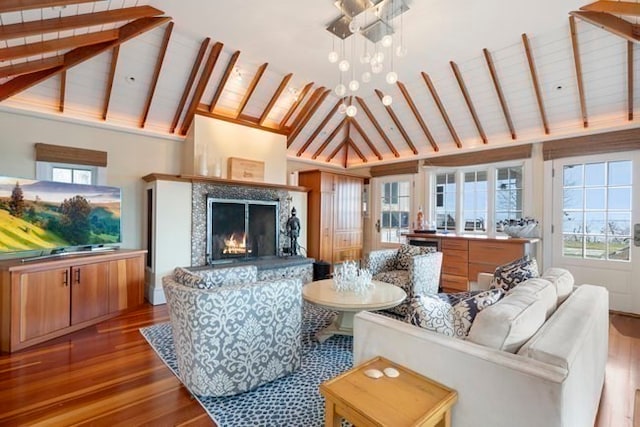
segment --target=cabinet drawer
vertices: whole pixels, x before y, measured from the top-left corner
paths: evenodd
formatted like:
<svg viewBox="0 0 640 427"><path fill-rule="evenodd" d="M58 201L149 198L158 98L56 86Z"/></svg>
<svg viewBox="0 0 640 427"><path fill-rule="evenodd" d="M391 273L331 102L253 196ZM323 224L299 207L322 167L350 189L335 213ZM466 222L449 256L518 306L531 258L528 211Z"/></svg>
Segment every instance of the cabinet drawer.
<svg viewBox="0 0 640 427"><path fill-rule="evenodd" d="M453 290L458 291L468 291L468 281L466 277L462 277L453 275L443 274L442 277L441 285L443 289Z"/></svg>
<svg viewBox="0 0 640 427"><path fill-rule="evenodd" d="M442 269L443 273L466 277L467 275L468 269L467 252L461 251L448 250L443 253L443 262Z"/></svg>
<svg viewBox="0 0 640 427"><path fill-rule="evenodd" d="M500 265L510 262L523 256L523 245L499 242L489 242L473 241L469 243L469 262L473 263L492 264Z"/></svg>
<svg viewBox="0 0 640 427"><path fill-rule="evenodd" d="M449 249L462 250L467 251L468 249L468 241L463 239L447 238L442 238L442 249Z"/></svg>
<svg viewBox="0 0 640 427"><path fill-rule="evenodd" d="M501 264L473 263L469 263L468 268L468 279L471 281L477 281L477 277L480 272L494 274L496 267Z"/></svg>

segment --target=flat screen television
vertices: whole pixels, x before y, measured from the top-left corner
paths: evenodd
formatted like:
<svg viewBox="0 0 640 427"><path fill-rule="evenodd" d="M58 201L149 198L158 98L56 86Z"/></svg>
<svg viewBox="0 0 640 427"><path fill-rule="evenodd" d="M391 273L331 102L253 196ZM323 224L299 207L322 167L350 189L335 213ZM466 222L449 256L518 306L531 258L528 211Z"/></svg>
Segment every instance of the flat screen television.
<svg viewBox="0 0 640 427"><path fill-rule="evenodd" d="M0 176L0 255L38 256L58 253L66 251L108 246L121 243L121 190L116 187L74 184Z"/></svg>

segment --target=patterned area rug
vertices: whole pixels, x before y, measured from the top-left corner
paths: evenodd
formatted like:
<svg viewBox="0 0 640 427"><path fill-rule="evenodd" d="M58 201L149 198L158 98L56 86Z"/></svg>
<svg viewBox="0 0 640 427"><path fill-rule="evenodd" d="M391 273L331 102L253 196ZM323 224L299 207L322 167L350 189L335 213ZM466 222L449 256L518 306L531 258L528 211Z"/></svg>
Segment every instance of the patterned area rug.
<svg viewBox="0 0 640 427"><path fill-rule="evenodd" d="M352 337L344 336L333 336L320 345L314 338L317 331L329 324L334 313L305 303L303 314L302 342L303 356L301 369L293 374L264 385L252 391L235 396L218 398L195 396L219 427L258 426L324 426L324 400L318 391L320 383L333 377L352 367ZM170 323L163 323L139 330L168 367L179 377Z"/></svg>

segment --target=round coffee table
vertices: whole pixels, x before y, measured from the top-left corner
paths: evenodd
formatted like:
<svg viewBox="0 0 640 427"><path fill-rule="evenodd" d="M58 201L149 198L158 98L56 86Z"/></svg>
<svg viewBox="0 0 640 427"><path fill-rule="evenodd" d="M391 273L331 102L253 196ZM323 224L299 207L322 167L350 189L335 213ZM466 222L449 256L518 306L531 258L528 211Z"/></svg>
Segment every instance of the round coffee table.
<svg viewBox="0 0 640 427"><path fill-rule="evenodd" d="M315 305L338 312L338 314L331 325L318 332L316 337L321 343L334 334L347 335L353 335L353 318L357 312L365 310L380 310L394 307L401 303L406 297L406 292L399 287L388 283L372 280L373 286L361 295L354 292L338 292L333 287L333 278L309 283L303 286L302 295L305 300Z"/></svg>

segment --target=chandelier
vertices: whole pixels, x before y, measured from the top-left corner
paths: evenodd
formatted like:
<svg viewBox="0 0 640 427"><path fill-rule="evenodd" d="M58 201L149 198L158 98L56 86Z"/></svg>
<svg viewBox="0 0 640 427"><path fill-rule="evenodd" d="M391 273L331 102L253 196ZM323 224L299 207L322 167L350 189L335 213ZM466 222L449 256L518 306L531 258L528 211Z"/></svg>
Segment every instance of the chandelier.
<svg viewBox="0 0 640 427"><path fill-rule="evenodd" d="M394 63L394 57L404 57L407 51L403 38L403 22L402 15L409 9L404 0L339 0L334 3L342 14L325 28L334 36L338 38L340 51L336 50L336 38L331 39L333 48L328 56L329 63L337 64L340 78L338 85L333 89L336 95L344 98L348 91L354 92L358 91L362 83L370 83L373 74L380 74L386 71L385 79L388 84L393 85L398 81L398 75L395 70ZM357 108L353 105L346 106L343 101L338 110L353 118L357 113ZM399 36L394 37L396 31L392 23L396 17L400 17ZM386 106L391 105L393 101L391 95L387 94L382 97L382 103ZM345 44L348 40L351 44L350 55L346 55ZM356 75L357 67L362 74ZM357 35L361 35L361 40L358 39ZM358 57L359 65L355 63Z"/></svg>

